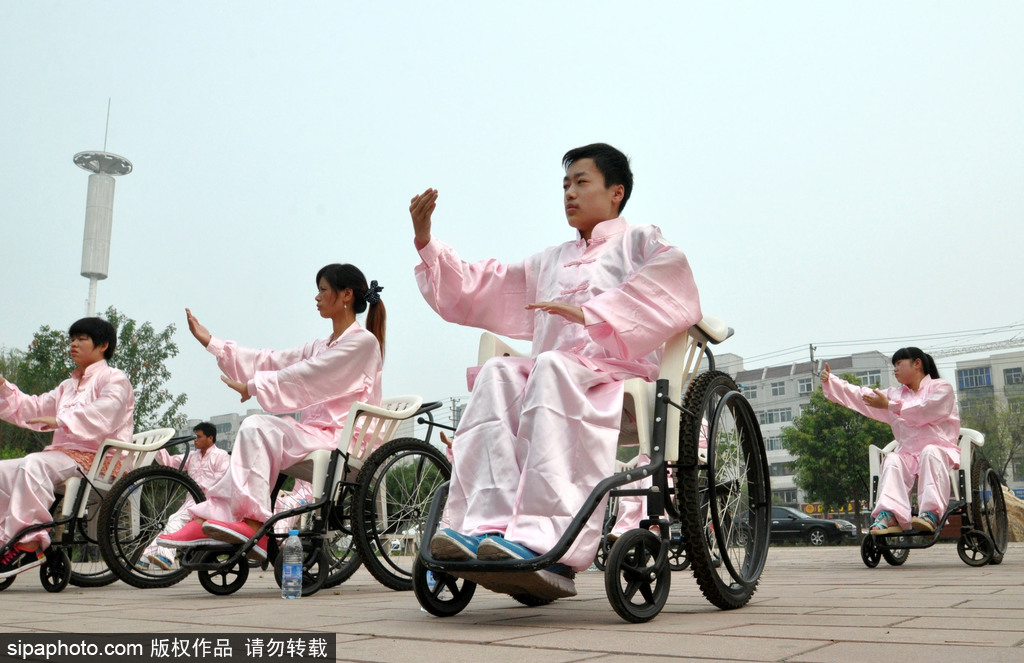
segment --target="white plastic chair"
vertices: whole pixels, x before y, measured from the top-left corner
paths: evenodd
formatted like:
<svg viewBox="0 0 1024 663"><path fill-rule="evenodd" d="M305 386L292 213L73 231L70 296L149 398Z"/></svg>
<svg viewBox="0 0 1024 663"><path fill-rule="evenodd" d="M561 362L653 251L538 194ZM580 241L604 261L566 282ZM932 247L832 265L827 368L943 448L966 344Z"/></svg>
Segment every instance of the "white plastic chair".
<svg viewBox="0 0 1024 663"><path fill-rule="evenodd" d="M78 508L77 517L84 517L90 494L90 489L95 488L104 494L124 475L134 469L146 466L153 462L156 456L155 452L174 435L175 430L171 428L160 428L134 434L131 443L111 439L105 440L101 445L86 476L89 481ZM72 514L75 499L83 477L72 477L64 483L64 499L61 511L63 518Z"/></svg>
<svg viewBox="0 0 1024 663"><path fill-rule="evenodd" d="M372 452L392 438L398 425L416 414L422 405L422 397L407 395L384 399L380 407L358 402L352 404L343 430L339 438L339 447L346 439L349 445L341 450L348 454L348 468L356 473ZM329 485L327 475L331 452L327 450L317 450L308 455L303 461L284 470L284 474L310 482L312 486L312 496L320 500L326 487L332 486L343 479L344 463L339 463Z"/></svg>

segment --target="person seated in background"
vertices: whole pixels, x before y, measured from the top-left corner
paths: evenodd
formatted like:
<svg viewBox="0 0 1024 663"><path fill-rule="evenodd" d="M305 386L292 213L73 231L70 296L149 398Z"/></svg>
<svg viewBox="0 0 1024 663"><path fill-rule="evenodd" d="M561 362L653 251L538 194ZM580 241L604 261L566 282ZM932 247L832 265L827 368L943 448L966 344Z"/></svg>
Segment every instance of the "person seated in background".
<svg viewBox="0 0 1024 663"><path fill-rule="evenodd" d="M0 546L10 543L21 530L29 526L52 521L50 510L54 503L56 487L80 472L88 472L103 441L107 439L132 442L135 401L132 386L124 373L108 364L117 346L117 330L106 320L90 317L78 320L69 327L69 353L77 367L70 376L54 389L42 395L26 395L0 375L0 419L24 428L54 432L52 441L45 449L19 458L0 461ZM0 557L0 578L6 578L42 564L50 539L48 530L41 529L22 537Z"/></svg>
<svg viewBox="0 0 1024 663"><path fill-rule="evenodd" d="M911 527L918 532L934 532L947 508L950 496L950 471L959 467L960 451L958 444L960 427L956 398L951 384L940 377L932 357L915 347L905 347L896 351L892 357L895 378L900 385L883 390L855 386L840 378L832 376L828 363L820 374L824 395L830 400L878 421L890 424L897 443L896 449L883 458L877 499L872 514L875 519L869 530L870 535L882 535L901 532ZM913 518L909 495L917 478L918 515Z"/></svg>

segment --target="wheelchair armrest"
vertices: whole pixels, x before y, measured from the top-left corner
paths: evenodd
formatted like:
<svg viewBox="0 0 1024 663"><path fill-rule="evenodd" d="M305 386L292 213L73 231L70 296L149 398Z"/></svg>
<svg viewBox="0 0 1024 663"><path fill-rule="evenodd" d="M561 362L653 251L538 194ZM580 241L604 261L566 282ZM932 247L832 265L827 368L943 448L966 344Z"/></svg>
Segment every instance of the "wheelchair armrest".
<svg viewBox="0 0 1024 663"><path fill-rule="evenodd" d="M501 356L524 357L524 353L518 351L513 348L503 340L494 334L489 332L484 332L481 336L478 352L478 358L477 365L482 365L489 359L493 357Z"/></svg>

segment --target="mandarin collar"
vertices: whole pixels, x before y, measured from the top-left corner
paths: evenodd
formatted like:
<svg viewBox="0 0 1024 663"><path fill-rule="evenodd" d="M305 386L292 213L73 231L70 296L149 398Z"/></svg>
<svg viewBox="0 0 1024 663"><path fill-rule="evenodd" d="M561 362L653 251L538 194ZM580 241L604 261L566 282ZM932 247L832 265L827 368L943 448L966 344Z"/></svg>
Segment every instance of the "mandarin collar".
<svg viewBox="0 0 1024 663"><path fill-rule="evenodd" d="M342 338L356 330L361 329L361 327L358 320L354 320L339 336L332 341L329 335L326 340L328 346L331 347L338 343Z"/></svg>
<svg viewBox="0 0 1024 663"><path fill-rule="evenodd" d="M85 368L86 369L77 368L72 372L72 376L80 380L81 381L85 379L90 378L100 371L107 367L107 363L106 359L102 359L90 365Z"/></svg>
<svg viewBox="0 0 1024 663"><path fill-rule="evenodd" d="M615 218L603 221L599 223L592 229L591 238L592 244L595 240L602 241L613 235L625 232L628 226L625 218L620 216ZM577 244L585 245L587 243L577 229Z"/></svg>

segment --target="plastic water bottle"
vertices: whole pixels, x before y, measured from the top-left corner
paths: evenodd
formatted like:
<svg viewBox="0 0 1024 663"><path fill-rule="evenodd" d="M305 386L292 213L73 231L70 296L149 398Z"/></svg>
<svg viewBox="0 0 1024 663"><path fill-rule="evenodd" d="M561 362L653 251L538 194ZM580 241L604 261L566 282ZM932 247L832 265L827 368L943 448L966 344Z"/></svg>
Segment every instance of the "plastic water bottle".
<svg viewBox="0 0 1024 663"><path fill-rule="evenodd" d="M282 599L297 599L302 596L303 574L303 562L304 556L302 543L298 536L298 530L292 528L281 549L282 561L282 578L281 585Z"/></svg>

